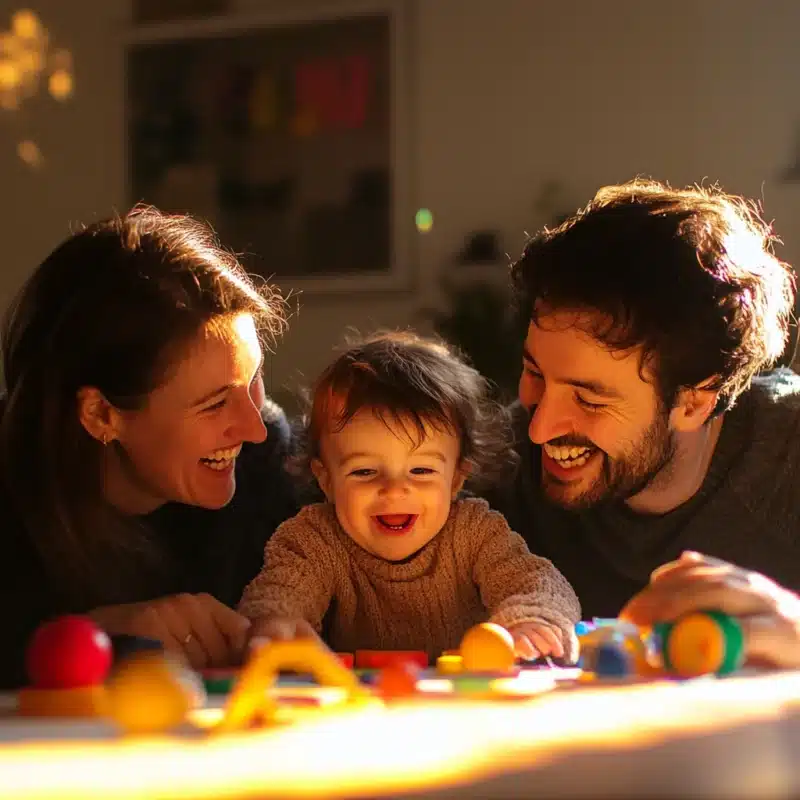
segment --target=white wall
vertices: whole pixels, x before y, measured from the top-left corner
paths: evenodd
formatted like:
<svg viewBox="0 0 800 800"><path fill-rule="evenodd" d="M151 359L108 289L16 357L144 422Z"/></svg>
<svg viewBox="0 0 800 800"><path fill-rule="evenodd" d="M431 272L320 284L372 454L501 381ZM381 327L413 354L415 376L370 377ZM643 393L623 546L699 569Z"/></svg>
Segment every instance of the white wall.
<svg viewBox="0 0 800 800"><path fill-rule="evenodd" d="M334 300L303 297L300 312L271 366L274 386L290 381L297 371L315 373L346 326L400 325L414 322L416 311L434 297L437 275L471 229L498 227L510 252L518 252L525 232L541 223L534 209L535 193L545 179L561 180L573 205L584 203L599 185L644 173L679 183L714 179L730 190L762 198L786 244L784 256L800 263L800 236L797 231L800 184L780 185L775 176L792 158L800 107L797 91L800 57L795 38L800 25L800 3L790 0L672 0L668 4L633 0L418 0L413 4L414 42L413 176L418 204L434 210L434 229L418 241L420 280L417 294L352 296ZM5 248L0 274L0 302L67 231L70 223L104 214L123 201L122 52L119 37L125 13L123 0L33 0L32 4L59 40L75 52L78 84L75 101L65 108L43 103L26 121L48 160L42 172L33 173L17 161L13 149L18 121L0 115L0 170L7 194L0 213L0 240ZM270 0L236 0L241 13L264 7ZM0 2L0 26L14 3Z"/></svg>

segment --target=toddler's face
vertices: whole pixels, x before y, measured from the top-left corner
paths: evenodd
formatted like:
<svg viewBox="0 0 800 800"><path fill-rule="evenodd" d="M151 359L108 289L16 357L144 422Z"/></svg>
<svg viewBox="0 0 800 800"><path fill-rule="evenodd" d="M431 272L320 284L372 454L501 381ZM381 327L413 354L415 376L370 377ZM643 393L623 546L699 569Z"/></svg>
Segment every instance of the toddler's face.
<svg viewBox="0 0 800 800"><path fill-rule="evenodd" d="M314 472L328 499L335 504L339 521L350 537L368 552L390 561L400 561L415 553L436 536L446 522L452 500L463 484L459 440L454 434L426 425L425 436L421 441L417 429L410 420L401 425L389 419L384 421L369 411L358 413L342 430L325 433L321 443L321 459L313 463Z"/></svg>

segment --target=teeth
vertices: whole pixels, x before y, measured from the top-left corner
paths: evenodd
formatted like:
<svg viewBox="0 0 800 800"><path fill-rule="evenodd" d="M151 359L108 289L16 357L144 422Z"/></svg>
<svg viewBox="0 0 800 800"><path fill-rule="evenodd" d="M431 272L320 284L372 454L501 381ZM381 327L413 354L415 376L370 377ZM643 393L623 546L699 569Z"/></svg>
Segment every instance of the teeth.
<svg viewBox="0 0 800 800"><path fill-rule="evenodd" d="M583 465L588 461L589 455L585 455L573 460L566 462L560 462L560 466L566 469L570 469L579 467Z"/></svg>
<svg viewBox="0 0 800 800"><path fill-rule="evenodd" d="M241 444L236 447L216 450L208 456L203 458L202 460L206 466L212 469L221 471L225 469L229 466L231 461L237 457L241 450Z"/></svg>
<svg viewBox="0 0 800 800"><path fill-rule="evenodd" d="M588 447L564 447L545 443L544 448L545 453L557 461L562 461L575 460L575 464L583 458L583 463L585 464L591 449Z"/></svg>
<svg viewBox="0 0 800 800"><path fill-rule="evenodd" d="M212 461L204 460L204 465L213 470L218 471L224 471L230 464L232 460L220 461Z"/></svg>
<svg viewBox="0 0 800 800"><path fill-rule="evenodd" d="M391 530L400 531L411 527L416 519L416 515L412 514L404 514L396 514L376 515L376 518L382 526Z"/></svg>
<svg viewBox="0 0 800 800"><path fill-rule="evenodd" d="M238 455L241 449L241 445L231 448L215 450L211 455L205 457L205 460L218 461L224 461L233 459Z"/></svg>

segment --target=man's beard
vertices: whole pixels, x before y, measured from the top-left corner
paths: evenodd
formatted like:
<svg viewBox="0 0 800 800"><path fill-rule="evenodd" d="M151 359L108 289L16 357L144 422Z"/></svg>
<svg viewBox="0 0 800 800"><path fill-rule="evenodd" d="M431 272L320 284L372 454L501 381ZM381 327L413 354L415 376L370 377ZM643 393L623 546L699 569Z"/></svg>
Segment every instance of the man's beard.
<svg viewBox="0 0 800 800"><path fill-rule="evenodd" d="M632 452L618 458L611 458L587 439L580 437L566 436L553 440L547 444L576 447L587 446L596 451L594 458L602 458L601 473L588 488L577 496L566 496L563 488L567 485L542 468L542 484L546 497L555 504L574 510L581 510L628 499L638 494L653 484L657 478L666 478L677 446L674 433L669 429L669 416L668 411L660 410L635 447Z"/></svg>

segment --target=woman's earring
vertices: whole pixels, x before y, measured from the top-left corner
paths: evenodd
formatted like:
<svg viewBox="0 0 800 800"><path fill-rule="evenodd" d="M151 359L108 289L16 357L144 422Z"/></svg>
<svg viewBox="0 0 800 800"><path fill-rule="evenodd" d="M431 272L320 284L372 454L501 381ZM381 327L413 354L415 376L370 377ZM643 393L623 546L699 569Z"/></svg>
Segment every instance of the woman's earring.
<svg viewBox="0 0 800 800"><path fill-rule="evenodd" d="M102 444L105 446L107 446L108 442L108 435L105 433L103 433L102 438Z"/></svg>

